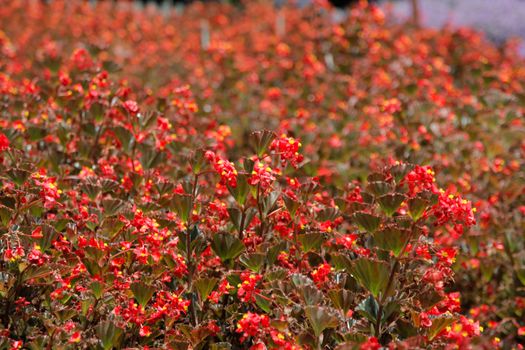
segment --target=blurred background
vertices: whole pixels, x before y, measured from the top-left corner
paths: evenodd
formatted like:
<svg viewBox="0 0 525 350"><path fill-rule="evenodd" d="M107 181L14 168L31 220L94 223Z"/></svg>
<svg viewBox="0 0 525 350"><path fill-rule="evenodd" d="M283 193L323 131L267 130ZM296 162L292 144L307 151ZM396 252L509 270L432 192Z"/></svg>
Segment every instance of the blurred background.
<svg viewBox="0 0 525 350"><path fill-rule="evenodd" d="M472 26L485 32L488 38L494 41L499 42L503 41L510 37L519 37L525 39L525 0L418 0L421 20L424 25L435 27L439 27L449 24L456 26ZM405 0L400 1L391 1L395 13L402 17L407 17L411 15L411 1Z"/></svg>
<svg viewBox="0 0 525 350"><path fill-rule="evenodd" d="M459 26L469 26L484 31L487 37L497 43L501 43L509 38L518 37L525 40L525 0L368 0L391 10L399 20L415 19L422 25L433 27L441 27L446 25ZM174 5L181 7L192 2L192 0L141 0L136 3L140 6L151 5L169 8ZM273 0L277 7L286 3L294 3L298 6L305 6L318 0ZM330 3L340 9L350 6L360 0L331 0ZM335 15L336 20L343 20L345 16L341 13ZM242 0L229 0L229 2L238 3Z"/></svg>

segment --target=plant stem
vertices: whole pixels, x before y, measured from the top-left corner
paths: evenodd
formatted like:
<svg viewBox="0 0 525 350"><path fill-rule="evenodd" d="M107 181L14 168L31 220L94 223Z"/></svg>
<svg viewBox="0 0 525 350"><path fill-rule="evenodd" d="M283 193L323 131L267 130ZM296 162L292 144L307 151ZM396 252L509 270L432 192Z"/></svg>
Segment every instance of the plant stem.
<svg viewBox="0 0 525 350"><path fill-rule="evenodd" d="M186 231L186 257L188 268L188 289L192 295L191 299L190 308L192 319L192 323L197 326L198 320L197 315L197 311L195 307L195 299L193 296L193 281L194 267L192 258L191 239L191 226L192 228L191 219L191 213L193 209L197 194L197 190L198 180L199 174L194 174L194 180L192 186L191 200L190 217L188 220L188 223Z"/></svg>
<svg viewBox="0 0 525 350"><path fill-rule="evenodd" d="M383 310L384 306L384 302L388 294L393 283L394 277L398 270L400 266L399 260L396 257L396 260L391 270L387 284L384 294L382 294L380 299L378 302L379 306L377 318L377 321L375 325L375 334L378 339L379 339L381 331L381 323Z"/></svg>
<svg viewBox="0 0 525 350"><path fill-rule="evenodd" d="M379 306L378 311L377 318L374 331L375 331L375 336L379 339L381 335L381 323L385 300L389 293L393 283L395 275L400 267L400 258L404 253L414 234L416 227L417 222L413 222L408 238L403 247L398 257L395 257L395 262L392 267L386 287L384 293L380 297L378 301Z"/></svg>
<svg viewBox="0 0 525 350"><path fill-rule="evenodd" d="M245 220L246 218L244 205L241 210L241 218L239 230L239 239L242 240L243 240L243 235Z"/></svg>

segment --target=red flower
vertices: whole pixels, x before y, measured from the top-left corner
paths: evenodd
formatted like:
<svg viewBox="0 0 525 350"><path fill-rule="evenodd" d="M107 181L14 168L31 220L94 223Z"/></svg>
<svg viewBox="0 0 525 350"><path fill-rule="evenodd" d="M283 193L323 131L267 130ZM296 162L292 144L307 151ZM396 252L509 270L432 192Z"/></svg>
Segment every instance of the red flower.
<svg viewBox="0 0 525 350"><path fill-rule="evenodd" d="M141 326L139 331L139 335L142 337L149 337L151 334L152 333L150 327L148 326Z"/></svg>
<svg viewBox="0 0 525 350"><path fill-rule="evenodd" d="M287 160L292 166L297 167L298 163L302 162L304 157L298 153L299 149L302 145L299 141L291 137L287 137L284 133L280 138L275 139L270 146L270 149L279 154L282 162L285 163Z"/></svg>
<svg viewBox="0 0 525 350"><path fill-rule="evenodd" d="M237 171L235 168L234 164L222 158L211 151L207 151L205 154L205 158L212 163L215 170L221 177L221 183L230 185L232 187L236 187L237 183Z"/></svg>
<svg viewBox="0 0 525 350"><path fill-rule="evenodd" d="M8 138L2 133L0 131L0 152L7 150L10 144L10 142Z"/></svg>
<svg viewBox="0 0 525 350"><path fill-rule="evenodd" d="M416 165L412 171L405 176L405 181L407 182L409 187L410 195L414 196L420 192L426 190L430 191L434 193L439 192L435 183L436 180L434 176L435 174L431 167L427 166L422 166Z"/></svg>
<svg viewBox="0 0 525 350"><path fill-rule="evenodd" d="M261 315L249 312L244 314L242 318L238 321L237 326L236 332L242 334L241 341L243 341L249 337L256 337L262 334L265 329L269 327L270 321L268 316L263 314Z"/></svg>
<svg viewBox="0 0 525 350"><path fill-rule="evenodd" d="M329 276L332 271L332 267L328 264L327 263L323 263L316 268L318 269L313 270L311 273L312 278L316 284L321 284L327 281Z"/></svg>
<svg viewBox="0 0 525 350"><path fill-rule="evenodd" d="M257 287L257 283L262 279L262 276L258 274L251 274L248 272L244 272L240 274L242 283L238 285L238 291L237 293L241 301L246 302L255 301L255 295L258 291Z"/></svg>
<svg viewBox="0 0 525 350"><path fill-rule="evenodd" d="M76 343L80 342L81 338L81 333L77 331L76 330L70 337L68 341L70 343Z"/></svg>
<svg viewBox="0 0 525 350"><path fill-rule="evenodd" d="M523 327L519 327L517 331L517 334L520 336L525 336L525 326L521 326Z"/></svg>
<svg viewBox="0 0 525 350"><path fill-rule="evenodd" d="M370 337L368 340L361 344L360 349L361 350L379 350L381 347L376 337Z"/></svg>
<svg viewBox="0 0 525 350"><path fill-rule="evenodd" d="M248 179L248 183L253 186L254 185L260 184L262 189L266 189L270 187L273 181L275 181L275 177L273 175L273 170L268 166L261 162L256 162L250 178Z"/></svg>
<svg viewBox="0 0 525 350"><path fill-rule="evenodd" d="M130 100L128 100L123 103L124 108L130 113L130 114L135 115L139 112L139 107L136 101Z"/></svg>

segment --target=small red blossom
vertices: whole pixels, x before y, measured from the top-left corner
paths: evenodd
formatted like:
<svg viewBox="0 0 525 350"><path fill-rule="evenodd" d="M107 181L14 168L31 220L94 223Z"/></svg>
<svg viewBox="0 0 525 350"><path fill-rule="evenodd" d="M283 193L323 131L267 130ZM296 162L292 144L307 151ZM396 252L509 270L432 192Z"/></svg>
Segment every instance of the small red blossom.
<svg viewBox="0 0 525 350"><path fill-rule="evenodd" d="M148 326L141 326L139 330L139 335L142 337L149 337L151 334L152 333L150 327Z"/></svg>
<svg viewBox="0 0 525 350"><path fill-rule="evenodd" d="M299 163L303 161L304 157L299 153L299 149L302 145L299 141L291 137L287 137L284 133L281 137L275 139L270 146L270 149L277 153L280 157L283 164L288 161L292 166L297 167Z"/></svg>
<svg viewBox="0 0 525 350"><path fill-rule="evenodd" d="M274 180L275 182L275 177L274 177L272 168L268 166L261 162L256 162L252 171L250 178L248 179L248 183L253 186L257 185L259 184L263 190L268 189L271 185Z"/></svg>
<svg viewBox="0 0 525 350"><path fill-rule="evenodd" d="M232 187L236 187L237 183L237 171L235 168L234 164L229 161L222 158L211 151L207 151L205 154L205 158L212 163L215 170L221 177L221 183L226 184Z"/></svg>
<svg viewBox="0 0 525 350"><path fill-rule="evenodd" d="M70 337L68 341L70 343L79 343L81 340L81 332L77 331L76 330Z"/></svg>
<svg viewBox="0 0 525 350"><path fill-rule="evenodd" d="M270 323L270 320L268 316L264 314L259 314L248 312L242 316L242 318L238 321L237 326L236 332L242 334L241 341L245 341L248 337L257 337L264 333L265 329L269 327Z"/></svg>
<svg viewBox="0 0 525 350"><path fill-rule="evenodd" d="M324 263L315 268L311 273L312 278L316 284L321 284L327 281L328 281L328 277L332 271L333 269L329 264L325 263Z"/></svg>
<svg viewBox="0 0 525 350"><path fill-rule="evenodd" d="M241 301L246 302L251 302L255 301L255 295L259 290L257 287L258 282L262 279L262 275L256 274L252 274L248 272L243 272L240 277L242 282L238 285L238 289L237 293Z"/></svg>
<svg viewBox="0 0 525 350"><path fill-rule="evenodd" d="M9 148L10 142L8 138L2 133L0 131L0 152L7 150Z"/></svg>
<svg viewBox="0 0 525 350"><path fill-rule="evenodd" d="M136 101L130 100L128 100L124 102L123 105L126 111L128 111L131 115L135 115L138 114L139 110L139 107Z"/></svg>

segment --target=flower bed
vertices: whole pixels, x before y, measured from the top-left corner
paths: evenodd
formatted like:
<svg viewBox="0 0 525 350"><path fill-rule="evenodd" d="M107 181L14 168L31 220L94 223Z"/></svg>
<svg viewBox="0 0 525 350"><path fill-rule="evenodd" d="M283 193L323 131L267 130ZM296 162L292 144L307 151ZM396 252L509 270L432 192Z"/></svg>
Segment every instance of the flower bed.
<svg viewBox="0 0 525 350"><path fill-rule="evenodd" d="M352 10L346 23L333 24L324 5L276 9L263 2L251 2L242 8L216 4L188 6L183 14L136 10L127 4L13 1L0 7L0 222L0 349L134 348L207 349L377 349L384 345L393 348L521 348L525 333L524 160L525 150L523 112L525 69L513 42L497 49L478 33L467 29L422 29L391 23L378 8L362 5Z"/></svg>

